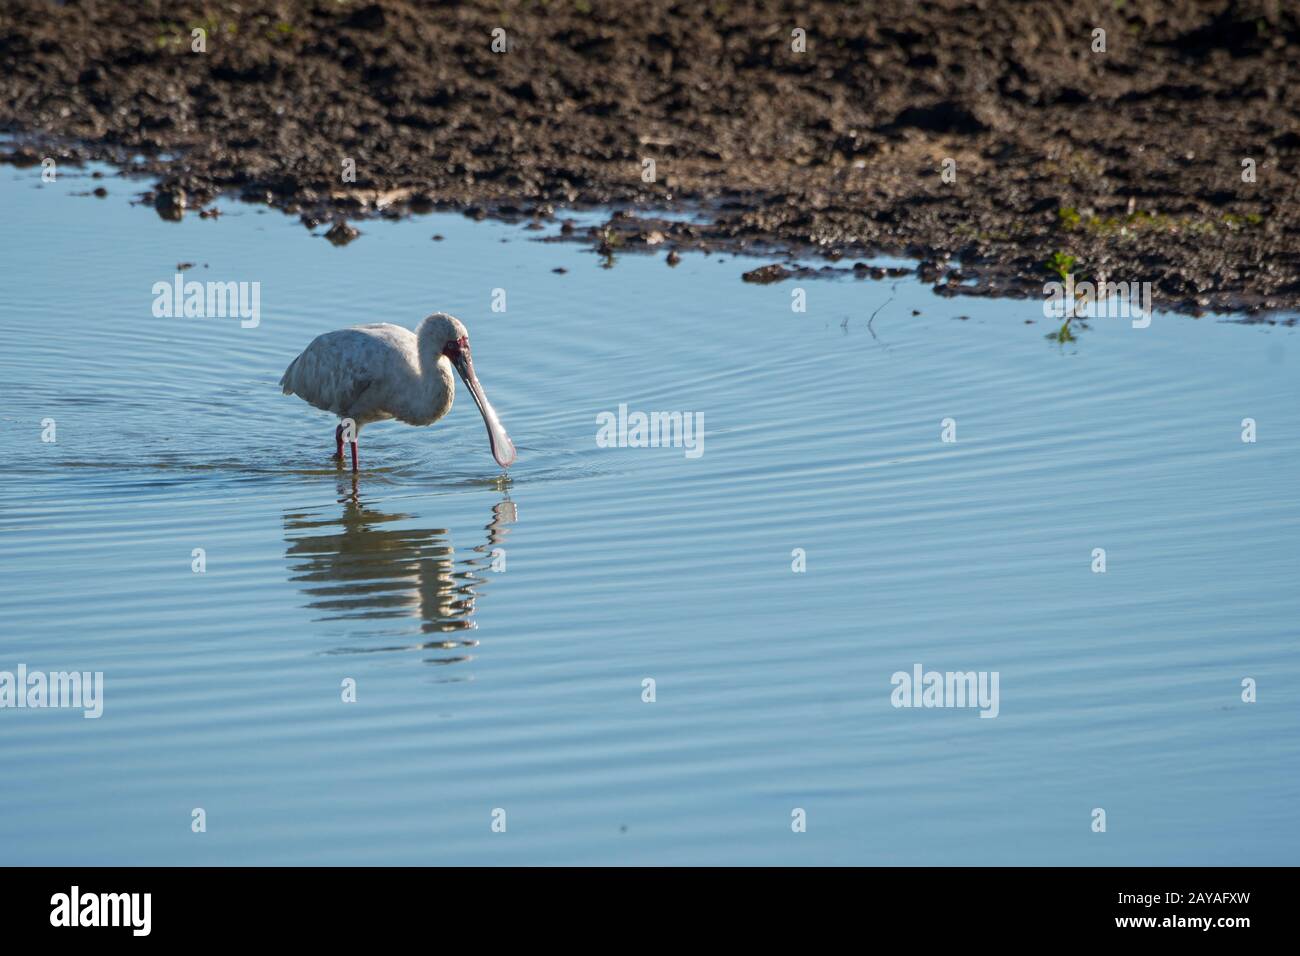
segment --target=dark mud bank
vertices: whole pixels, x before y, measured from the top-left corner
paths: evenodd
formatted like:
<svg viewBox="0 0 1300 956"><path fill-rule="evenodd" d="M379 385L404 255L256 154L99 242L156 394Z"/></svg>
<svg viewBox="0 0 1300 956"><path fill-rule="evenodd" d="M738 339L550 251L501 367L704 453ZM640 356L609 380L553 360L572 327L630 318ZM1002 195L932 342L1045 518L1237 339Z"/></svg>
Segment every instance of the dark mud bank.
<svg viewBox="0 0 1300 956"><path fill-rule="evenodd" d="M1259 314L1300 305L1300 13L1277 2L1018 2L879 4L737 2L669 5L570 2L432 3L68 3L4 0L0 4L0 126L21 136L10 161L109 159L156 177L150 200L165 219L197 213L221 192L272 205L316 224L453 207L476 215L547 221L564 209L608 205L623 211L601 229L564 233L606 251L717 250L828 258L832 266L795 274L839 274L874 253L922 259L921 273L943 294L1041 296L1049 259L1072 257L1078 276L1152 282L1156 304L1185 311L1238 310ZM702 209L708 222L640 217L636 209ZM203 30L205 52L193 51L195 29Z"/></svg>

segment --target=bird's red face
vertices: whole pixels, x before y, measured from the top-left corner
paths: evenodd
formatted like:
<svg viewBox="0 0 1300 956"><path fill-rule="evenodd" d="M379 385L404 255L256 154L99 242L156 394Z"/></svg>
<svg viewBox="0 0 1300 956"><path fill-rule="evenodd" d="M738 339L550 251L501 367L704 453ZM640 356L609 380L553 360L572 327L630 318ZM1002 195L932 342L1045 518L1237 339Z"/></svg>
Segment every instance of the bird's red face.
<svg viewBox="0 0 1300 956"><path fill-rule="evenodd" d="M516 458L515 448L477 378L472 361L468 337L463 335L457 339L448 341L442 352L457 370L474 399L487 427L492 453L497 463L503 467L508 467Z"/></svg>
<svg viewBox="0 0 1300 956"><path fill-rule="evenodd" d="M468 336L461 336L459 339L451 340L444 346L443 353L455 364L459 356L462 351L468 354L469 350L469 343Z"/></svg>

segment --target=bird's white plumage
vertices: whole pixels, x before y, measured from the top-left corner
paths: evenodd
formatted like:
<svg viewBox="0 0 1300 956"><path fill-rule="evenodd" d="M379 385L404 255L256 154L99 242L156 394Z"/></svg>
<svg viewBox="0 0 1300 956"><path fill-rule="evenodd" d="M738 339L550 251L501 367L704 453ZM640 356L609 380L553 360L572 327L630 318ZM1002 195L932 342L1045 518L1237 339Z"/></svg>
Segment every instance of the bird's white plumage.
<svg viewBox="0 0 1300 956"><path fill-rule="evenodd" d="M354 421L358 428L367 423L394 418L412 425L429 425L444 416L453 403L455 388L451 363L438 351L432 351L433 374L424 374L417 334L401 326L385 323L359 326L326 333L317 337L287 368L280 383L285 394L295 394L316 407Z"/></svg>

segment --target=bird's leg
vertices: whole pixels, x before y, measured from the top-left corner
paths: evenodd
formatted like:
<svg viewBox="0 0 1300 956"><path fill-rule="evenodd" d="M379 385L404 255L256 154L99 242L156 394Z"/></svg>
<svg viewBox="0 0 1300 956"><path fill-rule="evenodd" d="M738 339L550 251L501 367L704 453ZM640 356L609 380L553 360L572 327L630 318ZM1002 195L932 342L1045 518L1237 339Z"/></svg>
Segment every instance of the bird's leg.
<svg viewBox="0 0 1300 956"><path fill-rule="evenodd" d="M343 460L343 427L341 424L336 427L336 450L335 459L341 461Z"/></svg>
<svg viewBox="0 0 1300 956"><path fill-rule="evenodd" d="M358 469L358 441L354 436L351 446L352 468L354 474Z"/></svg>

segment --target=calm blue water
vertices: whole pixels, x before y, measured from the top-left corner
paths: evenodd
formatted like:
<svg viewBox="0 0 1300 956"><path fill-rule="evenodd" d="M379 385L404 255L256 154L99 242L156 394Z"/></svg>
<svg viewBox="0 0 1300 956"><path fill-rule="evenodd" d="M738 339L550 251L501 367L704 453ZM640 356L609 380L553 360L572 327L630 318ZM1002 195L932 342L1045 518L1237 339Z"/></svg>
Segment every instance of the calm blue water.
<svg viewBox="0 0 1300 956"><path fill-rule="evenodd" d="M1099 319L1071 345L1049 344L1038 302L939 299L913 280L743 284L738 276L761 261L689 255L673 270L659 257L620 256L611 270L578 246L533 242L542 233L448 215L367 224L354 244L336 249L289 218L230 203L220 220L165 223L127 200L145 185L107 177L108 199L80 195L99 183L72 169L42 187L39 171L0 167L5 267L0 274L0 432L8 461L0 512L0 669L103 671L104 711L0 709L0 863L19 864L450 863L1279 864L1300 862L1300 589L1296 588L1300 438L1297 330L1158 314L1148 330ZM520 450L504 480L464 389L450 416L429 430L382 423L363 432L358 481L332 465L333 419L278 391L282 369L319 332L368 321L414 324L434 309L457 314L471 329L478 373ZM261 322L153 317L151 288L184 262L190 279L261 282ZM999 714L891 706L891 674L924 668L1000 674ZM704 414L705 453L689 459L680 448L598 448L596 416L619 407ZM807 313L791 312L793 287L807 289ZM1107 573L1092 573L1093 548L1106 549ZM1258 441L1242 442L1242 419L1257 421ZM1258 701L1242 702L1242 679L1257 681ZM957 442L941 442L942 419L954 419ZM1093 808L1106 810L1107 832L1092 832ZM506 312L491 312L493 289L506 290ZM191 832L193 809L205 810L207 832ZM806 811L807 832L792 832L793 809Z"/></svg>

